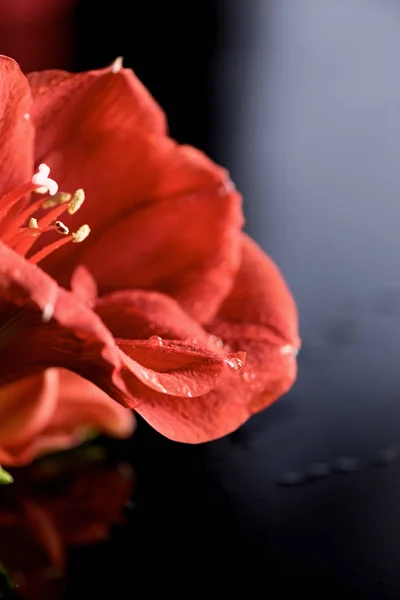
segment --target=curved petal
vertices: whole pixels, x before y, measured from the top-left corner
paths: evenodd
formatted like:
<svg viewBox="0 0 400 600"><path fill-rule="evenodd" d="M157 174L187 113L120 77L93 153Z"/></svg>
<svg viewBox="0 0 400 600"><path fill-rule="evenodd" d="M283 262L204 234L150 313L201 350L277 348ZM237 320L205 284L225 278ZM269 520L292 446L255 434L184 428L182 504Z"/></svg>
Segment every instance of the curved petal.
<svg viewBox="0 0 400 600"><path fill-rule="evenodd" d="M182 397L196 397L205 393L216 386L229 368L229 359L210 340L210 336L172 299L159 293L134 290L114 293L99 300L94 308L115 337L119 347L123 352L123 360L127 368L123 370L123 378L132 396L138 401L145 399L149 388L162 393Z"/></svg>
<svg viewBox="0 0 400 600"><path fill-rule="evenodd" d="M235 192L226 172L193 148L179 145L167 137L164 115L146 90L130 70L124 69L116 73L109 69L74 75L59 72L35 73L30 78L34 99L33 117L38 130L36 160L48 164L62 189L72 190L83 187L88 201L71 220L72 227L83 222L90 223L93 232L83 248L78 244L65 246L42 263L64 285L76 263L83 263L94 275L102 294L121 288L150 288L166 292L178 299L187 312L203 322L215 315L219 305L230 289L240 259L238 233L243 223L240 196ZM106 254L108 261L98 260Z"/></svg>
<svg viewBox="0 0 400 600"><path fill-rule="evenodd" d="M233 290L223 305L217 318L207 326L208 330L221 338L231 351L246 351L246 364L241 371L227 371L222 378L220 385L206 395L193 399L164 396L154 391L150 392L135 409L150 425L168 437L180 442L197 443L219 438L235 430L253 414L265 408L289 390L296 378L296 354L300 344L297 328L298 324L297 310L293 298L276 265L244 234L242 240L242 262Z"/></svg>
<svg viewBox="0 0 400 600"><path fill-rule="evenodd" d="M118 399L125 394L124 384L119 374L121 363L118 349L111 334L93 311L78 300L74 294L60 288L53 279L0 242L0 299L5 300L0 305L0 363L2 367L0 374L0 385L53 366L65 367L75 371L98 385Z"/></svg>
<svg viewBox="0 0 400 600"><path fill-rule="evenodd" d="M207 345L208 335L198 322L191 318L174 299L160 293L140 290L123 290L103 297L97 300L94 309L111 332L117 338L141 340L155 336L159 336L164 339L185 341L192 342L196 340L203 345ZM153 337L153 344L157 345L161 341Z"/></svg>
<svg viewBox="0 0 400 600"><path fill-rule="evenodd" d="M58 369L60 385L57 405L50 423L44 433L47 435L65 433L88 429L103 433L113 437L126 438L133 434L135 427L135 417L131 411L117 403L92 383L69 371L62 369Z"/></svg>
<svg viewBox="0 0 400 600"><path fill-rule="evenodd" d="M49 370L42 373L22 379L7 385L0 387L0 446L10 450L31 442L32 438L40 435L52 418L57 403L58 389L58 375L55 369Z"/></svg>
<svg viewBox="0 0 400 600"><path fill-rule="evenodd" d="M0 55L0 137L1 141L0 148L0 198L7 193L30 178L33 172L33 141L34 133L32 123L24 116L30 113L32 102L30 89L27 81L16 62L10 58Z"/></svg>
<svg viewBox="0 0 400 600"><path fill-rule="evenodd" d="M41 454L69 448L80 444L92 430L112 436L123 438L129 437L135 429L135 418L130 410L121 406L94 385L71 372L53 368L11 384L0 387L0 459L3 464L9 466L19 466L28 464Z"/></svg>
<svg viewBox="0 0 400 600"><path fill-rule="evenodd" d="M126 386L134 400L127 399L128 406L136 408L138 401L147 401L147 397L153 390L165 396L169 395L174 397L192 398L203 395L217 386L221 379L229 368L229 361L223 357L202 347L176 341L165 341L160 345L155 345L150 341L133 341L117 340L122 353L122 359L126 367L122 372Z"/></svg>

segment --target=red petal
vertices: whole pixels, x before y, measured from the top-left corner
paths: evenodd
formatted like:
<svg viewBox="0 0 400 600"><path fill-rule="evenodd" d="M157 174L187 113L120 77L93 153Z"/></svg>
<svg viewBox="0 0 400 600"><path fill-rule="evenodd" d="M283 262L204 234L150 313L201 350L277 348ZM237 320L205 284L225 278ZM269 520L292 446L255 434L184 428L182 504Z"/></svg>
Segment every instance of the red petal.
<svg viewBox="0 0 400 600"><path fill-rule="evenodd" d="M71 290L82 302L91 306L93 305L97 297L97 286L96 282L88 270L83 265L79 265L72 274L71 281Z"/></svg>
<svg viewBox="0 0 400 600"><path fill-rule="evenodd" d="M147 402L148 392L154 390L161 393L163 397L170 394L176 397L190 398L200 396L206 393L217 385L228 368L224 358L199 346L191 346L184 342L164 341L161 346L154 345L152 341L133 341L117 340L120 348L124 354L122 358L126 367L122 372L127 388L132 396L140 402ZM131 403L132 408L136 408L136 404Z"/></svg>
<svg viewBox="0 0 400 600"><path fill-rule="evenodd" d="M207 328L222 339L234 351L246 351L246 364L241 372L229 371L224 374L220 385L206 395L193 399L162 396L156 392L149 393L146 399L135 410L156 429L172 439L188 443L204 442L221 437L235 430L253 414L266 407L289 390L296 378L296 365L295 354L300 344L297 329L298 323L296 307L293 298L276 265L247 237L243 236L242 264L233 289L220 311L219 316Z"/></svg>
<svg viewBox="0 0 400 600"><path fill-rule="evenodd" d="M241 266L236 278L234 287L220 309L217 322L223 321L233 325L241 325L244 340L248 337L246 333L251 330L252 326L262 326L264 334L272 343L289 344L297 348L301 345L298 330L298 314L296 305L292 295L279 269L272 259L265 254L258 245L246 235L242 233L241 238L242 253Z"/></svg>
<svg viewBox="0 0 400 600"><path fill-rule="evenodd" d="M125 353L124 359L127 369L123 371L124 380L130 393L140 402L146 400L149 389L163 392L161 398L166 394L182 397L196 397L205 393L216 386L227 369L224 355L207 348L209 337L199 324L186 314L174 300L160 294L140 291L126 291L113 294L97 301L96 310L115 337L120 348Z"/></svg>
<svg viewBox="0 0 400 600"><path fill-rule="evenodd" d="M119 353L112 336L96 314L89 308L78 301L74 294L59 288L55 281L36 266L31 264L0 242L0 297L9 302L0 304L0 320L2 327L0 334L0 383L8 382L52 366L66 367L90 379L118 399L123 394L124 386L118 375L120 365ZM41 314L48 318L52 317L49 322L44 323Z"/></svg>
<svg viewBox="0 0 400 600"><path fill-rule="evenodd" d="M28 82L15 61L5 56L0 56L0 137L1 141L0 150L0 198L6 193L10 191L30 178L33 172L33 127L31 122L23 116L30 113L32 101Z"/></svg>
<svg viewBox="0 0 400 600"><path fill-rule="evenodd" d="M40 435L52 418L57 403L58 389L58 378L56 370L46 370L48 371L0 387L0 447L11 449L30 443L33 437Z"/></svg>
<svg viewBox="0 0 400 600"><path fill-rule="evenodd" d="M94 275L102 294L121 288L149 288L167 292L177 298L189 313L204 321L213 316L230 287L239 263L239 242L237 234L242 225L241 199L232 189L227 173L194 149L176 144L166 136L164 114L130 70L114 73L107 69L72 76L58 71L30 75L35 104L33 114L38 130L37 162L46 162L63 190L84 187L88 200L71 223L89 222L93 232L85 244L65 247L45 261L46 269L60 277L70 277L65 268L83 262Z"/></svg>
<svg viewBox="0 0 400 600"><path fill-rule="evenodd" d="M28 464L40 454L73 447L85 440L87 433L98 432L121 438L129 437L134 432L135 420L133 413L120 405L91 383L72 373L61 369L47 369L43 373L26 378L12 384L0 387L0 463L7 466L19 466Z"/></svg>
<svg viewBox="0 0 400 600"><path fill-rule="evenodd" d="M128 290L114 293L99 299L96 303L95 310L105 324L112 333L114 337L119 338L142 340L154 335L171 340L190 340L193 344L193 338L203 345L207 345L208 335L200 325L186 313L176 301L169 297L159 293L139 290Z"/></svg>
<svg viewBox="0 0 400 600"><path fill-rule="evenodd" d="M71 433L83 429L93 430L113 437L126 438L133 434L135 426L135 419L133 413L128 409L120 405L92 383L71 372L59 368L60 387L57 404L51 421L47 429L44 433L49 435L56 433Z"/></svg>

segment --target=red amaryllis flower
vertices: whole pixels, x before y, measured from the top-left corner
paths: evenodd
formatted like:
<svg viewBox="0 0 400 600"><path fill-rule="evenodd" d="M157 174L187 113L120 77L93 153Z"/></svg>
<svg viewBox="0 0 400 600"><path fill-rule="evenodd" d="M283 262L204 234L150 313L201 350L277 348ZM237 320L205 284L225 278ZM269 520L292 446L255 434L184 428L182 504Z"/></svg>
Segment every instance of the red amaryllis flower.
<svg viewBox="0 0 400 600"><path fill-rule="evenodd" d="M0 464L7 466L19 466L26 465L41 454L69 448L80 444L89 436L102 433L119 438L129 437L133 432L135 423L134 414L112 400L108 395L88 381L71 372L51 367L42 372L0 387Z"/></svg>
<svg viewBox="0 0 400 600"><path fill-rule="evenodd" d="M4 58L1 64L11 109L4 116L7 144L2 150L13 166L4 185L7 192L26 179L34 162L39 173L13 195L19 196L36 186L50 189L46 164L62 190L79 190L71 199L62 192L52 201L31 201L15 216L10 207L1 238L14 249L2 245L7 264L18 260L18 266L7 267L4 288L12 302L33 300L44 313L46 324L29 321L29 336L7 336L7 349L0 355L9 378L24 353L24 369L52 366L66 367L93 381L125 406L132 407L165 436L184 442L200 442L226 435L288 390L296 375L295 355L299 346L296 307L283 278L271 260L242 233L241 200L226 172L194 149L176 143L167 136L164 114L130 70L122 69L119 61L103 70L73 75L58 70L28 75L32 100L25 79L11 60ZM64 301L51 301L40 285L40 303L25 284L26 276L15 278L15 271L37 269L31 279L36 282L40 271L30 263L41 261L40 275ZM68 226L81 237L80 222L89 222L93 233L81 244L69 243ZM71 213L66 224L57 222L63 212L73 213L83 197L82 187L89 200L79 208L80 221ZM72 294L57 287L55 283L72 287ZM33 151L28 135L35 131ZM20 231L27 218L36 219ZM63 237L51 242L51 234ZM40 348L33 354L25 349ZM10 324L5 331L16 331ZM51 346L44 344L51 336Z"/></svg>

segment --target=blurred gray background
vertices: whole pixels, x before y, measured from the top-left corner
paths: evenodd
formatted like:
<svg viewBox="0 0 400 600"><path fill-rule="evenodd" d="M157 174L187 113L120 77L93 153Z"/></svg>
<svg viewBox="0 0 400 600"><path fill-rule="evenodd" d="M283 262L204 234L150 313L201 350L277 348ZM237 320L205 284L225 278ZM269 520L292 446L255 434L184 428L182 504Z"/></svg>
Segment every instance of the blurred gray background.
<svg viewBox="0 0 400 600"><path fill-rule="evenodd" d="M365 585L364 594L385 598L400 591L400 469L397 460L380 469L330 476L305 487L275 488L274 481L288 471L302 472L316 462L330 463L340 455L370 461L383 450L383 461L396 453L400 432L400 2L392 0L250 0L245 11L243 1L224 2L230 19L223 64L217 70L230 101L223 100L219 150L244 196L248 231L279 263L299 304L303 345L299 358L299 379L293 390L262 418L269 432L259 425L259 436L249 438L249 446L262 446L261 455L269 457L250 473L243 472L268 530L285 553L314 559L334 572L337 567ZM244 461L240 449L229 463Z"/></svg>

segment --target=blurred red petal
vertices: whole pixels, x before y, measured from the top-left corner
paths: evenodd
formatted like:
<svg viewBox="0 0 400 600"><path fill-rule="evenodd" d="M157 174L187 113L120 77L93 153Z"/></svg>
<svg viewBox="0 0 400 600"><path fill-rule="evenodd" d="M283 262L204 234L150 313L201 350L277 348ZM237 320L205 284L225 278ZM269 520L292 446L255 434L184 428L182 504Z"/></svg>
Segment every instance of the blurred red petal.
<svg viewBox="0 0 400 600"><path fill-rule="evenodd" d="M33 172L33 146L34 130L31 122L24 117L31 111L32 100L30 89L27 81L16 62L10 58L0 55L0 137L1 141L0 148L0 197L30 178Z"/></svg>
<svg viewBox="0 0 400 600"><path fill-rule="evenodd" d="M69 371L58 369L60 390L57 404L51 422L44 433L48 435L53 434L65 433L82 429L92 430L115 437L126 438L133 434L135 426L135 418L133 412L120 405L92 383Z"/></svg>

